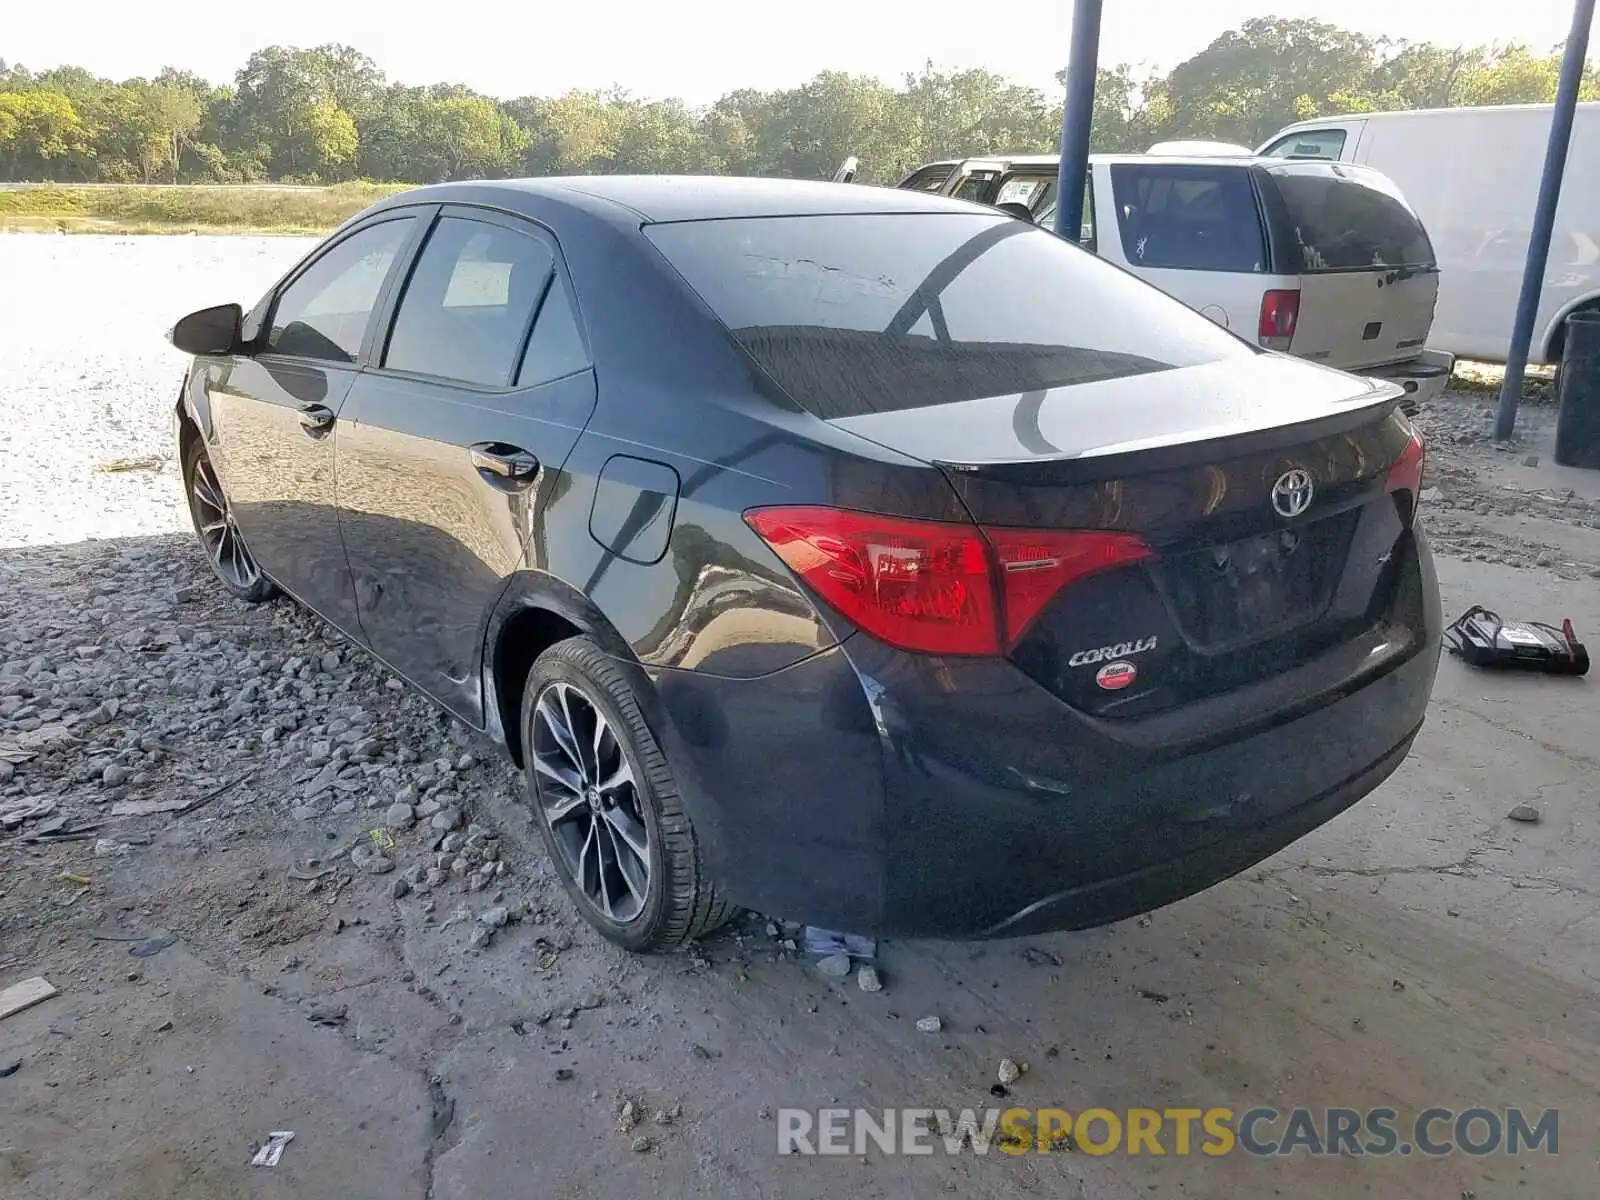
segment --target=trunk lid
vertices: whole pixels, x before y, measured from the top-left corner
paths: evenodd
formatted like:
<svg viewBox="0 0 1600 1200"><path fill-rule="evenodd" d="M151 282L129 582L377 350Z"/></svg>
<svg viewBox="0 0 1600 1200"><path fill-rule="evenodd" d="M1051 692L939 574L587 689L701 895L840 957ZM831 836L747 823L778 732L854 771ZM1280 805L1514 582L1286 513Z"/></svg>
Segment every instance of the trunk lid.
<svg viewBox="0 0 1600 1200"><path fill-rule="evenodd" d="M979 526L1118 531L1138 534L1153 556L1095 573L1055 595L1010 654L1020 668L1077 710L1108 718L1143 717L1256 682L1380 626L1392 607L1409 537L1414 496L1391 493L1388 476L1413 436L1396 407L1399 390L1276 356L1262 356L1250 364L1222 363L1036 393L835 421L836 425L940 466Z"/></svg>
<svg viewBox="0 0 1600 1200"><path fill-rule="evenodd" d="M1286 273L1301 275L1298 319L1287 351L1296 356L1342 369L1368 368L1416 357L1425 345L1433 318L1440 276L1427 232L1396 187L1381 174L1350 164L1297 162L1267 168L1264 199L1272 228L1275 254Z"/></svg>
<svg viewBox="0 0 1600 1200"><path fill-rule="evenodd" d="M1416 357L1424 347L1431 327L1438 288L1438 271L1433 269L1412 268L1308 273L1302 276L1300 306L1295 330L1288 351L1295 356L1342 369L1368 368Z"/></svg>

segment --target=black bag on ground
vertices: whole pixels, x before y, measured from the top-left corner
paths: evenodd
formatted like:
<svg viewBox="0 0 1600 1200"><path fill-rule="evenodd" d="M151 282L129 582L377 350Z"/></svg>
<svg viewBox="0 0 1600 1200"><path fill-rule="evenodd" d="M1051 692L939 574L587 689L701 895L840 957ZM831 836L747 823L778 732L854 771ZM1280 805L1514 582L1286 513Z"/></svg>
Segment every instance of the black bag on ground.
<svg viewBox="0 0 1600 1200"><path fill-rule="evenodd" d="M1506 623L1496 614L1480 606L1474 606L1444 630L1444 644L1453 653L1475 666L1519 669L1562 675L1583 676L1589 669L1589 657L1585 646L1577 641L1570 620L1565 620L1560 628L1538 622Z"/></svg>

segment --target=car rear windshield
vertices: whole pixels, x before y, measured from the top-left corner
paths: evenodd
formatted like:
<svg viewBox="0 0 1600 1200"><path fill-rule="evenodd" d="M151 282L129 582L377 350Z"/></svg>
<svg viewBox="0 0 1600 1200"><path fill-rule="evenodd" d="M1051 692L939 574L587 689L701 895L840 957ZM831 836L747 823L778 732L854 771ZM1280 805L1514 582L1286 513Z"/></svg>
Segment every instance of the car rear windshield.
<svg viewBox="0 0 1600 1200"><path fill-rule="evenodd" d="M749 354L799 405L824 419L930 406L1178 368L1252 354L1254 350L1177 301L1043 230L1012 218L977 213L845 214L667 223L648 226L645 233Z"/></svg>
<svg viewBox="0 0 1600 1200"><path fill-rule="evenodd" d="M1136 268L1161 268L1259 274L1267 269L1265 242L1259 206L1248 169L1239 165L1205 164L1121 164L1110 167L1125 259Z"/></svg>
<svg viewBox="0 0 1600 1200"><path fill-rule="evenodd" d="M1285 205L1300 261L1296 268L1303 272L1370 270L1375 268L1434 267L1435 259L1429 236L1399 190L1387 178L1374 172L1335 164L1289 164L1269 170Z"/></svg>

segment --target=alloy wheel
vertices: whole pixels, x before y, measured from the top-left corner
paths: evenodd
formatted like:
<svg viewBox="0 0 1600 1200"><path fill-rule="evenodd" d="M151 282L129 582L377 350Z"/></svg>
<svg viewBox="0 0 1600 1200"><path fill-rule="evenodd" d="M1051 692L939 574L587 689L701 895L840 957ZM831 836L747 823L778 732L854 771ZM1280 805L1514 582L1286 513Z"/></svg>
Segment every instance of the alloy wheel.
<svg viewBox="0 0 1600 1200"><path fill-rule="evenodd" d="M230 506L206 455L200 454L194 464L190 486L191 502L200 539L218 574L241 591L248 591L260 580L261 574L238 529Z"/></svg>
<svg viewBox="0 0 1600 1200"><path fill-rule="evenodd" d="M540 692L534 707L532 759L540 810L553 835L567 872L589 903L610 920L623 925L638 918L645 908L651 885L650 837L632 764L614 729L595 703L574 685L553 681Z"/></svg>

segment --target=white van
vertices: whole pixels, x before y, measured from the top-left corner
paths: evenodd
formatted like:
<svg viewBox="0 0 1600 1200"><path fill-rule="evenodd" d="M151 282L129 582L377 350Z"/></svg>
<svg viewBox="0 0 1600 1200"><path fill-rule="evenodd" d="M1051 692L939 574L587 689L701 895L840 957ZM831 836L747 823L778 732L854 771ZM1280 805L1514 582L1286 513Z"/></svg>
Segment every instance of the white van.
<svg viewBox="0 0 1600 1200"><path fill-rule="evenodd" d="M1553 111L1550 105L1521 105L1362 114L1304 122L1286 128L1260 148L1259 155L1281 158L1312 158L1370 165L1395 182L1426 227L1442 271L1429 346L1475 359L1502 363L1507 357ZM1577 309L1600 308L1600 102L1578 105L1529 362L1559 362L1565 317Z"/></svg>

